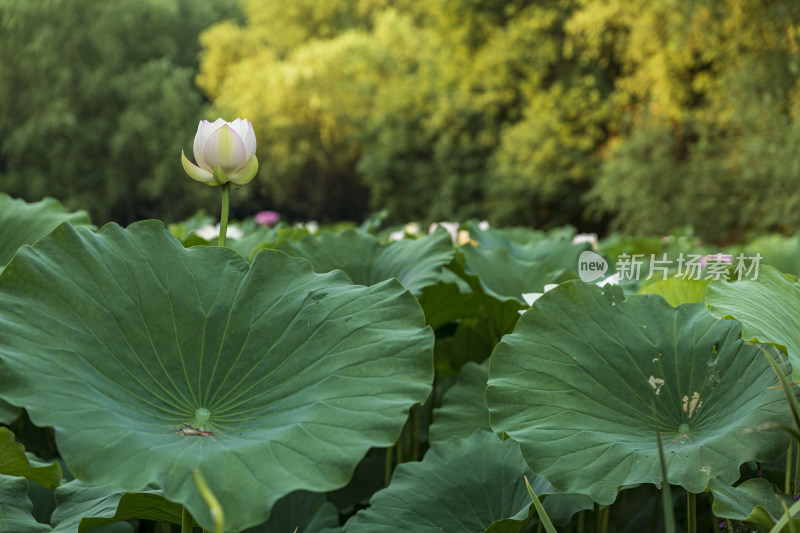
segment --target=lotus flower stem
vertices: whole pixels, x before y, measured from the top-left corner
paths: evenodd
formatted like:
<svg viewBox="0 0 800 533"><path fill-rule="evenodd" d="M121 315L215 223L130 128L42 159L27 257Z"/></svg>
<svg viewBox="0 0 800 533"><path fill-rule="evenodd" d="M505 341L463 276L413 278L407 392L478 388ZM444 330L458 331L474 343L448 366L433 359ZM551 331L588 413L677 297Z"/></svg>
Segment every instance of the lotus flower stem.
<svg viewBox="0 0 800 533"><path fill-rule="evenodd" d="M792 461L793 441L790 440L789 445L786 456L785 485L784 493L791 495L792 466Z"/></svg>
<svg viewBox="0 0 800 533"><path fill-rule="evenodd" d="M415 404L411 409L409 422L411 431L411 461L419 461L419 422L418 411L419 405Z"/></svg>
<svg viewBox="0 0 800 533"><path fill-rule="evenodd" d="M687 533L697 533L696 512L696 494L695 494L687 490Z"/></svg>
<svg viewBox="0 0 800 533"><path fill-rule="evenodd" d="M193 529L193 519L191 515L187 509L184 506L182 510L181 527L181 533L192 533Z"/></svg>
<svg viewBox="0 0 800 533"><path fill-rule="evenodd" d="M392 471L392 458L394 449L394 445L386 449L386 455L384 477L384 486L388 487L390 482Z"/></svg>
<svg viewBox="0 0 800 533"><path fill-rule="evenodd" d="M208 507L214 524L214 533L224 533L224 517L223 510L219 502L207 484L202 474L198 468L191 468L191 475L200 495ZM189 532L192 531L190 526Z"/></svg>
<svg viewBox="0 0 800 533"><path fill-rule="evenodd" d="M657 431L656 434L662 478L661 496L663 508L666 533L675 533L676 531L674 515L674 511L672 507L672 503L671 488L669 483L664 453L663 445L660 432ZM651 408L655 414L654 404L651 404Z"/></svg>
<svg viewBox="0 0 800 533"><path fill-rule="evenodd" d="M594 526L593 532L597 533L601 533L602 529L602 517L600 505L596 502L594 502L593 510Z"/></svg>
<svg viewBox="0 0 800 533"><path fill-rule="evenodd" d="M660 506L662 499L660 492L661 492L657 487L654 492L653 503L653 508L651 516L651 522L650 533L655 533L658 529L658 515Z"/></svg>
<svg viewBox="0 0 800 533"><path fill-rule="evenodd" d="M797 481L800 480L800 442L798 445L797 452L794 467L794 475L792 479L794 480L793 489L791 493L792 497L796 496L798 494L798 490Z"/></svg>
<svg viewBox="0 0 800 533"><path fill-rule="evenodd" d="M396 456L396 464L400 464L404 462L403 455L403 439L405 431L405 427L401 433L395 446Z"/></svg>
<svg viewBox="0 0 800 533"><path fill-rule="evenodd" d="M219 247L224 247L226 242L229 210L229 196L230 184L226 183L221 186L222 192L222 203L220 219L220 230L218 244Z"/></svg>

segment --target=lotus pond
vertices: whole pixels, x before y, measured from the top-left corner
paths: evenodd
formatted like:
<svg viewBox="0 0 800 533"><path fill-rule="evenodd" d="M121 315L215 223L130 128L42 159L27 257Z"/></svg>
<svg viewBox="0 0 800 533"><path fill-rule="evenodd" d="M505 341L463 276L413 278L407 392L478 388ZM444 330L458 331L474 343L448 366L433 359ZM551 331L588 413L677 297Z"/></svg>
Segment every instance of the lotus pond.
<svg viewBox="0 0 800 533"><path fill-rule="evenodd" d="M572 229L493 228L475 221L448 228L383 228L379 216L362 224L325 227L245 220L230 225L239 232L221 248L200 230L213 222L202 215L169 227L156 220L95 228L84 212L69 212L53 199L34 203L0 196L0 530L14 532L248 531L253 532L495 532L792 531L797 527L800 423L791 367L800 368L800 239L773 236L725 250L706 247L686 231L662 238L582 238ZM759 256L758 270L737 277L734 261L702 263L697 277L681 276L678 260L654 277L644 275L658 258L719 254ZM580 257L587 251L609 263L599 283L581 280ZM613 276L619 256L643 256L642 276Z"/></svg>

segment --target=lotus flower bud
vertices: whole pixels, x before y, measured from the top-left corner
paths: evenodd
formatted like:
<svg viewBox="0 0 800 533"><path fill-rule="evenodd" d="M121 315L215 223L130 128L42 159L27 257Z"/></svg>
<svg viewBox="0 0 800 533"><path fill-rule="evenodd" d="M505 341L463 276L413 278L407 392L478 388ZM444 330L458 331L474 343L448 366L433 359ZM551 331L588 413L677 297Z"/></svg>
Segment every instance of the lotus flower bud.
<svg viewBox="0 0 800 533"><path fill-rule="evenodd" d="M258 163L256 155L256 138L252 123L248 120L238 118L229 123L220 118L213 123L204 120L200 122L194 141L193 149L196 165L190 162L182 151L182 164L184 169L191 178L211 186L223 185L229 182L240 185L250 182L257 173Z"/></svg>

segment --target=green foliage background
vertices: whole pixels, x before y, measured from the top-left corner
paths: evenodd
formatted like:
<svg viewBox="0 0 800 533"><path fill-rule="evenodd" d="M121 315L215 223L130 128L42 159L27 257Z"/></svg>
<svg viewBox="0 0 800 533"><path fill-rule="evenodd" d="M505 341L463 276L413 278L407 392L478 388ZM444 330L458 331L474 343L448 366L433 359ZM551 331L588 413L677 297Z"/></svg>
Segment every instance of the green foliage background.
<svg viewBox="0 0 800 533"><path fill-rule="evenodd" d="M111 8L103 1L10 0L0 5L0 190L32 200L47 194L58 196L72 207L90 207L96 220L159 217L171 220L216 203L215 191L187 183L177 161L181 147L189 149L197 118L248 117L256 128L261 166L258 179L232 196L239 215L270 207L290 218L361 219L370 211L388 208L393 221L486 218L496 224L522 224L546 227L570 222L582 229L616 229L636 233L663 233L676 226L693 225L705 240L731 242L765 231L796 232L800 227L800 4L793 0L713 0L648 2L644 0L325 0L245 0L224 2L176 0L120 1Z"/></svg>
<svg viewBox="0 0 800 533"><path fill-rule="evenodd" d="M200 31L221 18L237 14L235 0L113 0L5 0L0 3L0 190L31 201L54 195L73 209L87 208L100 224L112 219L126 222L149 217L172 219L185 216L218 199L212 191L188 186L181 175L180 149L190 147L204 104L204 96L194 87Z"/></svg>

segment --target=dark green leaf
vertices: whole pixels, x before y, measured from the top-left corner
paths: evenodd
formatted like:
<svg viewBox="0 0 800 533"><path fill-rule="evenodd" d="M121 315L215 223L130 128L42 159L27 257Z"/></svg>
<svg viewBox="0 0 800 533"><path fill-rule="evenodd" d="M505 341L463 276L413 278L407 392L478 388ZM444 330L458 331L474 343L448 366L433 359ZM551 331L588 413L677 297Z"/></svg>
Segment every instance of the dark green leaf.
<svg viewBox="0 0 800 533"><path fill-rule="evenodd" d="M90 486L74 480L59 487L55 494L57 505L51 520L56 532L76 531L83 533L111 524L132 519L140 519L181 524L182 505L167 501L159 491L150 491L139 493L128 493L108 486Z"/></svg>
<svg viewBox="0 0 800 533"><path fill-rule="evenodd" d="M33 506L27 494L28 480L21 477L8 476L0 474L0 531L18 533L49 533L53 531L49 526L38 523L31 514Z"/></svg>
<svg viewBox="0 0 800 533"><path fill-rule="evenodd" d="M396 278L415 295L419 295L425 287L438 281L443 267L451 261L454 253L449 234L443 230L419 239L405 239L383 246L378 239L371 235L355 230L346 230L339 233L325 232L317 236L307 236L299 241L286 241L274 247L293 256L309 259L312 263L316 272L323 273L338 269L342 270L356 283L369 286L388 279Z"/></svg>
<svg viewBox="0 0 800 533"><path fill-rule="evenodd" d="M57 462L43 466L32 465L25 453L25 449L22 444L15 442L14 434L5 427L0 427L0 475L24 477L39 484L48 489L60 484L62 477L61 467Z"/></svg>
<svg viewBox="0 0 800 533"><path fill-rule="evenodd" d="M781 502L782 498L788 507L794 502L787 497L783 498L774 492L771 483L765 479L757 478L748 480L735 487L717 478L710 480L709 487L714 498L713 505L713 513L720 517L753 523L770 530L785 512ZM796 525L800 525L800 520L795 519Z"/></svg>
<svg viewBox="0 0 800 533"><path fill-rule="evenodd" d="M158 488L169 500L185 504L199 523L208 528L212 521L190 478L189 469L198 465L224 507L227 528L234 532L267 520L273 502L296 490L328 491L345 485L368 448L388 446L396 441L412 404L424 401L431 389L433 336L414 297L393 280L368 287L354 286L341 272L314 274L309 263L270 249L256 254L252 266L232 250L213 247L184 248L156 221L145 221L123 229L109 224L96 233L63 225L35 245L20 252L1 275L0 342L0 396L27 409L36 425L54 427L59 450L75 476L87 483L117 486L131 493Z"/></svg>
<svg viewBox="0 0 800 533"><path fill-rule="evenodd" d="M639 295L626 299L619 287L602 288L576 281L565 283L546 293L522 317L514 333L505 337L492 354L486 398L493 430L519 441L528 465L562 491L587 494L602 505L613 503L620 486L641 483L657 483L661 480L656 432L663 434L669 482L700 493L713 476L732 482L739 477L739 465L749 460L768 461L786 452L787 436L770 424L788 424L789 417L781 390L767 390L778 382L769 364L757 348L742 343L737 323L715 320L701 304L688 304L673 308L659 296Z"/></svg>
<svg viewBox="0 0 800 533"><path fill-rule="evenodd" d="M69 212L56 200L52 198L46 198L36 203L27 203L20 199L15 199L0 192L0 267L6 265L18 249L25 244L31 244L51 231L62 222L69 222L77 226L91 226L89 215L85 211Z"/></svg>
<svg viewBox="0 0 800 533"><path fill-rule="evenodd" d="M486 530L496 521L515 517L515 527L502 529L506 531L522 532L529 519L529 508L532 504L525 488L524 475L533 476L526 467L517 445L510 441L503 442L496 436L486 431L476 431L466 439L451 439L433 444L421 462L400 464L395 470L389 487L375 494L370 503L370 507L361 511L345 524L344 532L371 533L405 531L417 533L473 533Z"/></svg>
<svg viewBox="0 0 800 533"><path fill-rule="evenodd" d="M433 412L433 423L430 427L429 432L431 444L455 437L466 438L476 429L480 429L490 432L492 431L489 421L489 413L484 400L484 395L488 378L488 359L484 364L480 365L471 362L466 364L462 369L455 384L445 393L442 406Z"/></svg>
<svg viewBox="0 0 800 533"><path fill-rule="evenodd" d="M757 279L745 279L733 283L723 282L711 282L705 299L711 314L719 318L734 318L742 324L743 339L772 344L788 350L789 359L794 369L800 369L800 328L797 323L800 312L800 285L795 277L783 274L769 266L762 266Z"/></svg>

